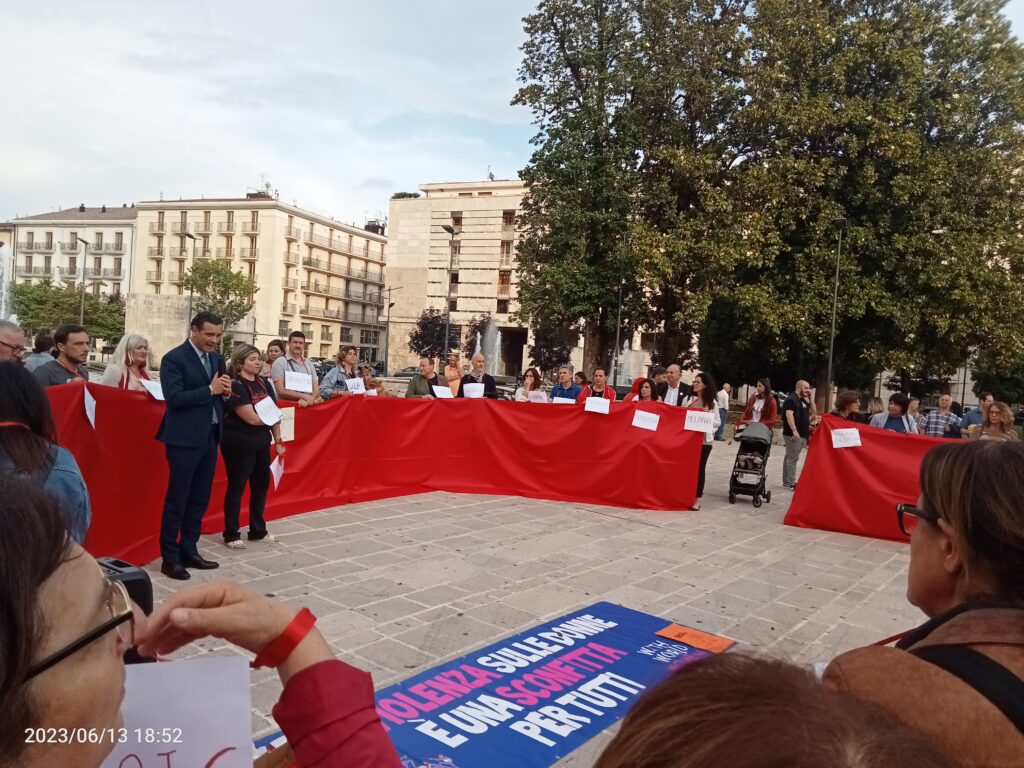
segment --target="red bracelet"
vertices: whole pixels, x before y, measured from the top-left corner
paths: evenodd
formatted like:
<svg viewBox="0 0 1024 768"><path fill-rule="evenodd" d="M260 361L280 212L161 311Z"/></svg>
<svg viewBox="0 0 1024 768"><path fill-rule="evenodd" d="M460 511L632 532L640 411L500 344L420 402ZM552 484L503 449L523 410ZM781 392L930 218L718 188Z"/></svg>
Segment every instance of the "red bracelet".
<svg viewBox="0 0 1024 768"><path fill-rule="evenodd" d="M276 667L283 663L314 626L317 618L305 607L296 616L279 636L268 645L250 664L251 668Z"/></svg>

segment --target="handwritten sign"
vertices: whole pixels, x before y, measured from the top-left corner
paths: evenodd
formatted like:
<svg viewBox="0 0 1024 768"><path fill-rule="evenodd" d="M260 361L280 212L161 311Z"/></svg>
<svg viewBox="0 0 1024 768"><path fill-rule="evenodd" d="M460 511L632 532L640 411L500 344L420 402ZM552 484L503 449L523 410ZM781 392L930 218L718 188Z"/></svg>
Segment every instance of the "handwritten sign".
<svg viewBox="0 0 1024 768"><path fill-rule="evenodd" d="M659 636L685 644L689 646L714 653L721 653L734 645L736 641L726 637L712 634L674 623L656 633Z"/></svg>
<svg viewBox="0 0 1024 768"><path fill-rule="evenodd" d="M165 400L162 390L162 384L158 381L140 379L139 382L144 389L156 400L161 401Z"/></svg>
<svg viewBox="0 0 1024 768"><path fill-rule="evenodd" d="M577 402L574 399L555 396L551 401L556 404L569 405L573 405Z"/></svg>
<svg viewBox="0 0 1024 768"><path fill-rule="evenodd" d="M607 415L609 412L610 401L603 397L589 397L585 399L585 411L603 414Z"/></svg>
<svg viewBox="0 0 1024 768"><path fill-rule="evenodd" d="M126 668L125 697L122 707L124 726L116 735L124 738L102 764L102 768L150 768L194 768L199 765L214 768L249 768L252 764L250 696L248 663L240 656L195 659L147 664L130 665Z"/></svg>
<svg viewBox="0 0 1024 768"><path fill-rule="evenodd" d="M354 378L350 379L345 379L345 385L348 392L360 394L366 392L365 385L362 378Z"/></svg>
<svg viewBox="0 0 1024 768"><path fill-rule="evenodd" d="M467 398L484 398L485 385L482 383L468 383L463 385L464 395Z"/></svg>
<svg viewBox="0 0 1024 768"><path fill-rule="evenodd" d="M280 430L282 442L287 442L295 440L295 408L283 409L283 413L280 425Z"/></svg>
<svg viewBox="0 0 1024 768"><path fill-rule="evenodd" d="M254 408L261 421L268 426L273 426L282 420L283 415L282 411L271 397L265 397L255 404Z"/></svg>
<svg viewBox="0 0 1024 768"><path fill-rule="evenodd" d="M274 485L274 489L277 490L284 471L284 460L280 456L276 456L270 465L270 470Z"/></svg>
<svg viewBox="0 0 1024 768"><path fill-rule="evenodd" d="M860 447L862 444L859 430L855 428L844 428L840 429L835 429L831 431L832 442L833 448L841 448Z"/></svg>
<svg viewBox="0 0 1024 768"><path fill-rule="evenodd" d="M285 371L285 388L294 392L298 392L310 394L313 392L312 383L312 377L306 373L291 371Z"/></svg>
<svg viewBox="0 0 1024 768"><path fill-rule="evenodd" d="M530 390L527 394L528 402L548 403L547 395L541 390Z"/></svg>
<svg viewBox="0 0 1024 768"><path fill-rule="evenodd" d="M708 433L714 431L714 415L712 412L691 410L687 410L686 413L684 429L690 431L694 431Z"/></svg>
<svg viewBox="0 0 1024 768"><path fill-rule="evenodd" d="M656 431L660 421L660 415L646 411L638 410L635 411L631 426L652 431Z"/></svg>

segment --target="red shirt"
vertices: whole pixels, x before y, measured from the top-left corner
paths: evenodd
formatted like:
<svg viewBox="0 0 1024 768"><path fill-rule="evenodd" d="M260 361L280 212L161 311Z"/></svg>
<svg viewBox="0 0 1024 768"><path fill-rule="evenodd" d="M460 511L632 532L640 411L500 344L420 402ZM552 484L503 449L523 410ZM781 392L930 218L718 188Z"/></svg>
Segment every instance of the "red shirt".
<svg viewBox="0 0 1024 768"><path fill-rule="evenodd" d="M596 397L597 395L592 394L591 386L585 386L575 402L578 404L584 404L587 398L592 396ZM604 398L614 402L616 398L616 392L610 387L606 385L601 395Z"/></svg>

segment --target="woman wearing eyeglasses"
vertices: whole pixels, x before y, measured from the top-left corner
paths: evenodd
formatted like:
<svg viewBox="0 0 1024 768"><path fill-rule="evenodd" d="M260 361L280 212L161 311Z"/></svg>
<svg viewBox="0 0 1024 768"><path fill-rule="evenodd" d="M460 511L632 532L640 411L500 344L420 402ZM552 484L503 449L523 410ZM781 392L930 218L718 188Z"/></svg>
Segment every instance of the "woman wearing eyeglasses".
<svg viewBox="0 0 1024 768"><path fill-rule="evenodd" d="M926 623L900 636L894 648L877 645L848 652L836 658L825 671L825 684L888 708L901 719L932 738L966 766L1024 766L1024 506L1024 444L974 441L938 446L925 455L920 471L921 495L915 505L898 505L895 523L911 538L907 598L930 618Z"/></svg>
<svg viewBox="0 0 1024 768"><path fill-rule="evenodd" d="M214 582L183 591L156 610L148 620L136 614L123 585L108 581L95 560L69 537L55 501L25 480L0 474L0 765L22 768L98 768L114 746L108 738L98 743L55 743L42 739L27 743L26 733L40 729L82 729L98 734L123 727L121 709L125 679L124 652L133 645L145 656L171 653L191 641L208 636L219 637L256 654L255 665L276 667L285 689L273 713L295 751L296 763L331 768L399 768L400 762L374 710L371 676L337 660L315 626L313 616L228 582ZM214 729L219 712L208 713Z"/></svg>

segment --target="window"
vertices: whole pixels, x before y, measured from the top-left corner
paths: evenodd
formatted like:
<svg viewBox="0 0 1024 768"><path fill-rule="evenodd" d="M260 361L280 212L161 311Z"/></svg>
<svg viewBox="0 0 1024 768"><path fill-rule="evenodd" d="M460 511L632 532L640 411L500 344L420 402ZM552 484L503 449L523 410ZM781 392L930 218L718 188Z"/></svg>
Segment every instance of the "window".
<svg viewBox="0 0 1024 768"><path fill-rule="evenodd" d="M454 228L461 228L463 225L463 215L462 211L451 211L451 226Z"/></svg>
<svg viewBox="0 0 1024 768"><path fill-rule="evenodd" d="M161 292L162 286L159 282L154 285L154 294L157 295L161 295Z"/></svg>
<svg viewBox="0 0 1024 768"><path fill-rule="evenodd" d="M175 286L177 287L177 293L179 296L184 295L184 290L183 286L179 284L179 285Z"/></svg>
<svg viewBox="0 0 1024 768"><path fill-rule="evenodd" d="M514 225L515 221L515 210L504 210L502 217L502 225L505 227L510 227Z"/></svg>
<svg viewBox="0 0 1024 768"><path fill-rule="evenodd" d="M116 274L121 274L122 270L122 258L117 256L114 260L114 270Z"/></svg>
<svg viewBox="0 0 1024 768"><path fill-rule="evenodd" d="M320 352L319 356L323 358L328 358L330 355L330 344L320 344Z"/></svg>
<svg viewBox="0 0 1024 768"><path fill-rule="evenodd" d="M165 224L165 211L158 211L158 228L162 230Z"/></svg>
<svg viewBox="0 0 1024 768"><path fill-rule="evenodd" d="M497 305L496 312L499 314L507 314L509 311L509 300L505 299L497 299Z"/></svg>
<svg viewBox="0 0 1024 768"><path fill-rule="evenodd" d="M253 210L255 211L251 211L251 222L254 226L258 224L258 213L260 212Z"/></svg>
<svg viewBox="0 0 1024 768"><path fill-rule="evenodd" d="M379 332L364 329L360 331L360 345L376 345L378 341Z"/></svg>
<svg viewBox="0 0 1024 768"><path fill-rule="evenodd" d="M450 276L450 283L454 285L459 284L459 272L453 271Z"/></svg>
<svg viewBox="0 0 1024 768"><path fill-rule="evenodd" d="M208 231L210 227L211 219L211 211L203 211L203 227L204 231Z"/></svg>
<svg viewBox="0 0 1024 768"><path fill-rule="evenodd" d="M93 268L94 272L99 273L101 269L102 259L101 257L94 257L93 264Z"/></svg>
<svg viewBox="0 0 1024 768"><path fill-rule="evenodd" d="M92 292L93 296L100 296L100 291L101 283L95 282L92 286Z"/></svg>
<svg viewBox="0 0 1024 768"><path fill-rule="evenodd" d="M346 343L352 343L352 328L342 328L340 335L340 341Z"/></svg>
<svg viewBox="0 0 1024 768"><path fill-rule="evenodd" d="M103 232L96 232L94 238L94 248L98 250L102 249L103 245Z"/></svg>
<svg viewBox="0 0 1024 768"><path fill-rule="evenodd" d="M481 197L484 196L492 196L493 193L490 191L481 191L476 194Z"/></svg>
<svg viewBox="0 0 1024 768"><path fill-rule="evenodd" d="M52 260L50 255L46 255L44 258L44 270L49 274L52 270Z"/></svg>
<svg viewBox="0 0 1024 768"><path fill-rule="evenodd" d="M459 193L458 197L472 197L472 193L470 192L466 192L462 193Z"/></svg>
<svg viewBox="0 0 1024 768"><path fill-rule="evenodd" d="M207 256L209 255L209 236L202 236L202 255Z"/></svg>
<svg viewBox="0 0 1024 768"><path fill-rule="evenodd" d="M69 236L68 243L72 248L77 249L79 244L77 243L78 234L76 231L72 231Z"/></svg>
<svg viewBox="0 0 1024 768"><path fill-rule="evenodd" d="M115 247L118 251L123 249L123 232L115 232ZM182 238L182 246L184 246L184 238Z"/></svg>
<svg viewBox="0 0 1024 768"><path fill-rule="evenodd" d="M162 255L163 243L163 235L156 235L156 245L157 253Z"/></svg>
<svg viewBox="0 0 1024 768"><path fill-rule="evenodd" d="M68 268L71 273L77 273L77 257L72 255L69 259L69 266Z"/></svg>
<svg viewBox="0 0 1024 768"><path fill-rule="evenodd" d="M228 224L233 224L234 222L234 211L227 211L227 220Z"/></svg>
<svg viewBox="0 0 1024 768"><path fill-rule="evenodd" d="M290 230L293 226L294 224L294 216L292 215L288 215L287 220L287 226Z"/></svg>
<svg viewBox="0 0 1024 768"><path fill-rule="evenodd" d="M457 299L453 298L449 300L449 311L457 311Z"/></svg>
<svg viewBox="0 0 1024 768"><path fill-rule="evenodd" d="M182 235L179 239L179 254L185 254L187 246L186 245L186 238Z"/></svg>
<svg viewBox="0 0 1024 768"><path fill-rule="evenodd" d="M34 244L34 233L30 231L26 234L27 238L26 245L31 249Z"/></svg>
<svg viewBox="0 0 1024 768"><path fill-rule="evenodd" d="M510 286L511 282L511 271L500 271L498 274L498 285L506 287Z"/></svg>
<svg viewBox="0 0 1024 768"><path fill-rule="evenodd" d="M279 324L277 334L280 337L286 337L290 332L290 323L285 320L279 320Z"/></svg>
<svg viewBox="0 0 1024 768"><path fill-rule="evenodd" d="M49 249L53 247L53 232L45 232L45 243L47 248Z"/></svg>
<svg viewBox="0 0 1024 768"><path fill-rule="evenodd" d="M114 282L112 285L112 294L115 296L119 296L121 292L121 284L118 282ZM179 290L182 288L179 286Z"/></svg>
<svg viewBox="0 0 1024 768"><path fill-rule="evenodd" d="M182 226L182 229L184 229L187 222L187 211L180 211L180 222Z"/></svg>
<svg viewBox="0 0 1024 768"><path fill-rule="evenodd" d="M500 245L500 253L503 258L510 257L512 249L512 241L502 241Z"/></svg>
<svg viewBox="0 0 1024 768"><path fill-rule="evenodd" d="M301 329L304 335L308 336L307 337L312 335L312 325L309 323L301 323Z"/></svg>
<svg viewBox="0 0 1024 768"><path fill-rule="evenodd" d="M320 334L321 338L325 338L329 337L330 333L330 326L326 325L321 325L321 329Z"/></svg>
<svg viewBox="0 0 1024 768"><path fill-rule="evenodd" d="M452 242L451 247L451 267L456 269L459 265L461 252L461 243Z"/></svg>

